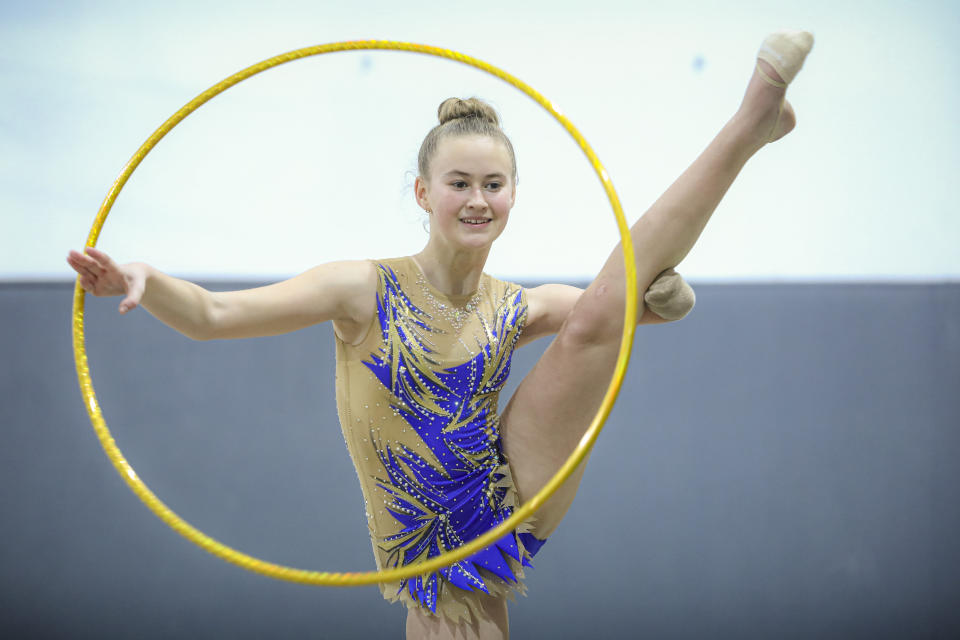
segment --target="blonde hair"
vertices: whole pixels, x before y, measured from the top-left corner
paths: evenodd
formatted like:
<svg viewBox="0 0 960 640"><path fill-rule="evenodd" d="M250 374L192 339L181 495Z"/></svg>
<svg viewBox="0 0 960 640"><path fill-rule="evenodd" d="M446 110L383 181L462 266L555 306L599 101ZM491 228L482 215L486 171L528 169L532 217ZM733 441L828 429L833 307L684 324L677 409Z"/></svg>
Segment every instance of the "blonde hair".
<svg viewBox="0 0 960 640"><path fill-rule="evenodd" d="M477 98L462 99L456 98L448 98L441 103L438 109L439 124L430 130L423 141L418 156L418 170L421 178L428 179L430 161L435 153L439 143L444 138L454 136L467 136L474 135L488 137L502 142L507 150L511 160L512 176L516 181L517 173L516 160L512 143L500 127L499 118L492 106Z"/></svg>

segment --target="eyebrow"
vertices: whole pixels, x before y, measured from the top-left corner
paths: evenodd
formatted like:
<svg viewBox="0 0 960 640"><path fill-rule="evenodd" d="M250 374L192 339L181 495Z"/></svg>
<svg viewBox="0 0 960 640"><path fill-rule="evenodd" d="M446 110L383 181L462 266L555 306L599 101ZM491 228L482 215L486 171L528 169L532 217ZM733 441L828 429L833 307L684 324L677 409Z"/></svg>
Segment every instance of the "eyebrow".
<svg viewBox="0 0 960 640"><path fill-rule="evenodd" d="M443 177L452 176L457 176L470 177L471 173L459 170L452 170L445 173ZM499 178L504 179L506 178L505 174L498 172L494 173L488 174L483 178L487 179L492 178Z"/></svg>

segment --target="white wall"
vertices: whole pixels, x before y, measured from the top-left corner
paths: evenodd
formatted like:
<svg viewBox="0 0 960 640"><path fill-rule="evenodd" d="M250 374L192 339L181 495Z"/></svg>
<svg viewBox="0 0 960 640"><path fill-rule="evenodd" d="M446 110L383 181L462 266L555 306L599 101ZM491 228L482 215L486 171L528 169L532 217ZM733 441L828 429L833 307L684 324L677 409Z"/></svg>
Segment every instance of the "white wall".
<svg viewBox="0 0 960 640"><path fill-rule="evenodd" d="M789 94L800 119L795 133L758 155L733 188L681 271L695 279L936 279L960 277L960 217L952 183L960 172L957 75L960 5L945 2L838 3L815 0L768 2L492 2L468 4L366 0L359 9L332 2L227 3L5 2L0 6L0 212L4 250L0 255L0 279L66 278L65 251L82 245L101 201L127 159L156 127L191 98L226 75L280 52L329 41L374 38L416 41L457 49L505 68L556 102L587 137L605 164L631 218L636 218L695 156L737 106L757 47L766 32L786 25L813 30L818 44ZM490 272L520 278L584 278L597 270L617 238L610 209L585 159L561 128L523 94L479 72L452 62L396 52L333 54L285 65L233 88L191 116L152 152L122 192L98 244L121 260L143 259L173 273L204 277L285 276L323 261L352 257L378 257L418 251L426 237L409 191L419 142L434 121L436 105L450 95L481 95L496 104L518 151L521 185L510 228L491 255Z"/></svg>

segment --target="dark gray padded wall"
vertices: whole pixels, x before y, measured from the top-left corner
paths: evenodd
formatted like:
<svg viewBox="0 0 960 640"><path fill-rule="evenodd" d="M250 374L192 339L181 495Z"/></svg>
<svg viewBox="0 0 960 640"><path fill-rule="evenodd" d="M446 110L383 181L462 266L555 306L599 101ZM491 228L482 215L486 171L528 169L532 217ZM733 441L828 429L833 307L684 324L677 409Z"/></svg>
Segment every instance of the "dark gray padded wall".
<svg viewBox="0 0 960 640"><path fill-rule="evenodd" d="M960 398L960 285L699 285L696 312L679 324L640 328L626 387L593 455L576 504L529 572L529 593L511 611L513 637L943 638L960 636ZM396 638L402 633L403 610L383 602L375 588L321 589L279 582L240 570L202 552L169 530L136 500L108 463L88 423L76 385L69 334L70 285L0 284L0 391L3 443L0 449L0 631L2 637L233 637ZM142 311L120 318L115 301L88 299L88 350L97 393L118 443L147 484L179 514L209 534L250 554L304 568L355 570L373 566L360 494L336 421L331 334L325 326L278 338L196 344L166 329ZM535 344L517 353L514 384L546 344Z"/></svg>

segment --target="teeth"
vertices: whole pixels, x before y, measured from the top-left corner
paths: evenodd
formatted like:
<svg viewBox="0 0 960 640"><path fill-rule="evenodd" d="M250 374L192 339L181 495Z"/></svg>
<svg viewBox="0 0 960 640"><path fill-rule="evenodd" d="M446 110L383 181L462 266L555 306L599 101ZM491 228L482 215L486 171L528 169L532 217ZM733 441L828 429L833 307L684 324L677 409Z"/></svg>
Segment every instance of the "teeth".
<svg viewBox="0 0 960 640"><path fill-rule="evenodd" d="M462 221L469 224L481 224L485 223L489 221L489 219L463 219Z"/></svg>

